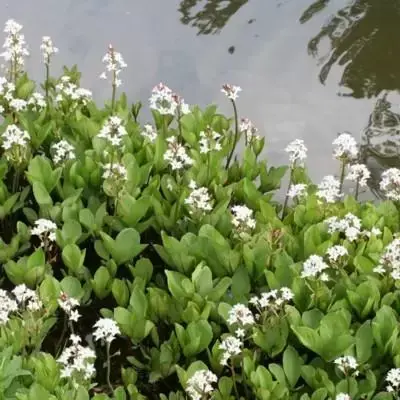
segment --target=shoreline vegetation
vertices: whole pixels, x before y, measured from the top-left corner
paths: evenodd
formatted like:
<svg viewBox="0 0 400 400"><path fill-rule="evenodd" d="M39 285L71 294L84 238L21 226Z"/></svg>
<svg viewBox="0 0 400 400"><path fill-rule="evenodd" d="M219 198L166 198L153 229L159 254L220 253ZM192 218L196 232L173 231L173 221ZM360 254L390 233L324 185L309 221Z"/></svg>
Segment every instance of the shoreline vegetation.
<svg viewBox="0 0 400 400"><path fill-rule="evenodd" d="M123 71L128 67L120 53L110 45L103 59L104 71L100 76L110 88L110 100L100 109L93 101L91 91L80 87L77 67L65 68L62 77L53 78L51 65L58 52L50 37L44 36L39 50L43 53L44 83L38 84L29 79L23 65L29 53L21 25L11 19L5 23L3 52L4 74L0 79L1 147L0 170L1 274L0 305L0 399L37 400L136 399L185 400L293 399L298 400L374 400L399 399L400 387L400 237L400 170L392 167L381 174L380 188L386 200L359 202L359 194L367 187L371 173L360 161L359 145L349 133L342 133L333 142L333 156L339 168L316 185L307 177L307 145L299 138L287 145L288 166L270 167L262 156L265 139L250 120L240 115L240 87L225 83L221 89L232 106L232 116L221 115L213 104L201 111L161 83L153 88L149 101L153 122L140 120L141 103L130 104L121 90ZM273 198L285 176L290 178L282 205ZM353 185L353 194L343 193L345 179ZM236 146L242 142L245 150L238 156Z"/></svg>

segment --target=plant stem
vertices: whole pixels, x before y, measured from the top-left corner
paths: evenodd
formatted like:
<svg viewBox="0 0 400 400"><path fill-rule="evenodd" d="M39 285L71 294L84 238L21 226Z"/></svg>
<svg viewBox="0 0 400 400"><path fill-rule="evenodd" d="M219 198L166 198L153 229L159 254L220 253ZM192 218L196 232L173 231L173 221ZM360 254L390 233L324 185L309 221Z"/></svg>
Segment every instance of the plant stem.
<svg viewBox="0 0 400 400"><path fill-rule="evenodd" d="M208 152L207 157L207 184L211 183L209 182L210 178L210 170L211 158L211 154L212 153Z"/></svg>
<svg viewBox="0 0 400 400"><path fill-rule="evenodd" d="M61 351L61 345L63 341L68 328L68 322L64 314L64 319L63 328L62 332L56 345L56 351L57 357L60 355Z"/></svg>
<svg viewBox="0 0 400 400"><path fill-rule="evenodd" d="M294 165L290 167L290 175L288 187L285 197L284 203L282 211L281 219L282 221L285 215L289 198L288 194L292 184L293 178L294 169Z"/></svg>
<svg viewBox="0 0 400 400"><path fill-rule="evenodd" d="M245 398L248 399L250 398L248 391L248 389L245 381L245 377L244 360L244 355L242 352L241 368L242 366L242 382L244 387L245 393Z"/></svg>
<svg viewBox="0 0 400 400"><path fill-rule="evenodd" d="M16 170L14 175L13 177L12 192L15 193L16 193L19 187L19 178L20 174L18 170Z"/></svg>
<svg viewBox="0 0 400 400"><path fill-rule="evenodd" d="M236 376L235 372L234 367L233 365L230 365L230 367L232 374L232 378L235 394L238 400L240 399L240 398L236 383Z"/></svg>
<svg viewBox="0 0 400 400"><path fill-rule="evenodd" d="M107 368L107 383L109 388L112 394L113 390L113 388L111 383L110 380L110 372L111 368L110 357L110 344L108 341L106 344Z"/></svg>
<svg viewBox="0 0 400 400"><path fill-rule="evenodd" d="M235 150L237 143L239 134L238 117L237 109L236 104L234 100L231 100L233 107L234 111L235 127L234 141L232 147L231 151L227 159L226 168L227 169L229 168L231 160L235 151Z"/></svg>
<svg viewBox="0 0 400 400"><path fill-rule="evenodd" d="M182 133L181 118L180 106L178 106L177 111L177 117L178 127L179 137L182 137Z"/></svg>
<svg viewBox="0 0 400 400"><path fill-rule="evenodd" d="M46 73L45 88L45 93L47 105L49 105L49 85L50 71L50 67L48 63L45 64L46 69Z"/></svg>
<svg viewBox="0 0 400 400"><path fill-rule="evenodd" d="M343 192L342 191L344 179L345 173L346 162L343 160L341 165L340 182L339 193Z"/></svg>
<svg viewBox="0 0 400 400"><path fill-rule="evenodd" d="M114 112L115 105L116 91L116 85L115 81L116 77L115 75L115 71L114 70L114 74L112 86L112 94L111 109L111 113L113 116Z"/></svg>
<svg viewBox="0 0 400 400"><path fill-rule="evenodd" d="M359 190L359 179L357 179L356 185L355 200L358 200Z"/></svg>

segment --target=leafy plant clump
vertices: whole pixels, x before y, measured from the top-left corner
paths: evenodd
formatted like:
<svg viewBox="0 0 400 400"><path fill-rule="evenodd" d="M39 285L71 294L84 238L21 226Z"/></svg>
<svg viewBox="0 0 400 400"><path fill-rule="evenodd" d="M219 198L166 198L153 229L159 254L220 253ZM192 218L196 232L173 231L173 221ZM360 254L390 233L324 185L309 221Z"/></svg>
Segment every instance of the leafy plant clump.
<svg viewBox="0 0 400 400"><path fill-rule="evenodd" d="M248 399L349 400L399 398L400 386L400 236L400 171L393 168L383 173L380 185L388 200L375 203L358 201L359 193L367 186L370 174L365 165L358 163L360 149L353 137L345 132L334 141L333 157L338 160L339 174L327 176L316 186L308 178L305 164L308 150L301 139L287 145L288 166L270 167L261 157L265 142L251 121L238 115L238 86L224 85L222 90L232 104L233 118L219 114L216 107L191 107L163 83L156 86L150 96L153 123L139 121L140 102L129 106L126 97L118 94L122 71L127 67L120 53L110 46L104 58L105 72L100 76L110 83L111 100L102 108L96 107L90 91L79 87L80 74L74 66L56 80L49 69L57 50L48 36L41 43L46 76L39 93L24 71L24 60L28 53L21 25L12 20L6 22L4 51L5 75L0 80L0 147L0 199L2 286L0 290L0 399L34 400L39 399L81 400L90 399L231 400ZM274 198L286 173L289 182L283 204ZM344 194L344 180L353 182L353 195ZM244 149L238 157L236 147L240 142Z"/></svg>

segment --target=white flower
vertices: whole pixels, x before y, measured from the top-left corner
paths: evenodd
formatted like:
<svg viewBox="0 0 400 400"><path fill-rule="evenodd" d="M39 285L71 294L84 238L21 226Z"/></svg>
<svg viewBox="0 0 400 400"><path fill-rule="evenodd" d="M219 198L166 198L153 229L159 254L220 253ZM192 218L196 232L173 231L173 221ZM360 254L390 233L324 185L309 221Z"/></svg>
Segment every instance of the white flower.
<svg viewBox="0 0 400 400"><path fill-rule="evenodd" d="M9 106L16 112L25 111L27 107L27 103L25 100L16 98L14 98L9 102Z"/></svg>
<svg viewBox="0 0 400 400"><path fill-rule="evenodd" d="M183 115L188 114L190 111L189 105L185 103L184 99L178 95L174 93L173 96L173 98L177 105L177 108L178 114Z"/></svg>
<svg viewBox="0 0 400 400"><path fill-rule="evenodd" d="M254 304L260 312L268 311L276 313L285 303L293 299L294 295L291 289L286 287L282 287L282 288L278 290L276 289L263 293L258 297L255 296L250 299L250 303Z"/></svg>
<svg viewBox="0 0 400 400"><path fill-rule="evenodd" d="M71 78L68 76L62 76L59 83L56 86L56 90L59 91L55 99L58 103L64 100L70 103L70 106L73 108L80 104L86 105L90 101L92 100L92 92L86 89L78 87L76 84L71 82Z"/></svg>
<svg viewBox="0 0 400 400"><path fill-rule="evenodd" d="M323 271L329 268L329 265L324 262L322 257L321 257L317 255L311 255L303 264L303 270L301 274L302 279L303 278L318 278Z"/></svg>
<svg viewBox="0 0 400 400"><path fill-rule="evenodd" d="M343 356L343 357L336 358L334 362L342 372L346 375L347 375L355 370L354 375L358 375L358 370L357 372L358 365L357 361L354 357L350 356Z"/></svg>
<svg viewBox="0 0 400 400"><path fill-rule="evenodd" d="M335 159L342 160L347 160L347 161L355 159L358 157L358 148L356 140L348 133L343 133L336 138L333 142L334 149L333 154Z"/></svg>
<svg viewBox="0 0 400 400"><path fill-rule="evenodd" d="M95 373L94 362L96 355L94 351L88 347L84 347L80 344L81 340L78 336L72 334L70 338L72 345L64 349L61 355L57 360L63 367L61 371L61 378L74 378L81 377L88 381Z"/></svg>
<svg viewBox="0 0 400 400"><path fill-rule="evenodd" d="M220 362L222 366L227 365L228 360L232 357L240 354L242 350L242 347L243 343L240 339L235 337L236 336L227 336L221 343L218 348L224 351L222 355Z"/></svg>
<svg viewBox="0 0 400 400"><path fill-rule="evenodd" d="M123 121L117 116L110 116L104 124L100 132L96 137L104 139L112 145L117 147L121 145L123 137L127 135L127 131L123 125Z"/></svg>
<svg viewBox="0 0 400 400"><path fill-rule="evenodd" d="M30 289L24 284L20 284L15 287L12 292L16 299L19 305L25 306L27 310L32 311L30 312L39 311L43 306L43 305L37 294L34 290Z"/></svg>
<svg viewBox="0 0 400 400"><path fill-rule="evenodd" d="M371 234L377 236L378 236L382 235L382 231L378 228L377 227L373 227L371 230Z"/></svg>
<svg viewBox="0 0 400 400"><path fill-rule="evenodd" d="M299 139L297 139L293 141L285 148L285 150L289 155L289 159L291 167L292 169L295 165L295 164L299 162L301 164L307 157L307 151L308 151L305 145L303 140Z"/></svg>
<svg viewBox="0 0 400 400"><path fill-rule="evenodd" d="M190 214L201 212L199 213L203 214L207 212L212 211L212 199L206 187L200 187L199 189L193 181L190 186L192 190L189 196L185 200L185 204L190 205Z"/></svg>
<svg viewBox="0 0 400 400"><path fill-rule="evenodd" d="M149 141L149 142L154 143L157 138L157 132L153 126L149 124L145 124L147 125L144 125L143 130L141 133L142 136Z"/></svg>
<svg viewBox="0 0 400 400"><path fill-rule="evenodd" d="M320 184L318 186L318 190L316 196L324 200L328 203L333 203L342 195L340 192L340 183L333 175L329 175L324 177Z"/></svg>
<svg viewBox="0 0 400 400"><path fill-rule="evenodd" d="M235 332L235 335L239 338L241 339L245 337L245 330L242 328L237 328Z"/></svg>
<svg viewBox="0 0 400 400"><path fill-rule="evenodd" d="M373 269L373 273L374 272L381 274L389 273L392 278L396 280L400 280L400 238L395 238L391 243L387 245L379 261L379 265Z"/></svg>
<svg viewBox="0 0 400 400"><path fill-rule="evenodd" d="M72 297L69 297L66 293L62 292L59 297L58 302L59 305L68 316L70 321L72 321L77 322L77 321L80 317L81 316L77 310L75 310L80 304L78 300Z"/></svg>
<svg viewBox="0 0 400 400"><path fill-rule="evenodd" d="M52 55L58 53L59 49L53 45L52 39L48 36L43 36L42 39L42 43L40 47L43 57L45 65L46 64L50 64L50 60Z"/></svg>
<svg viewBox="0 0 400 400"><path fill-rule="evenodd" d="M3 43L4 52L0 54L1 58L2 56L6 62L11 62L11 73L21 72L23 68L24 64L24 58L30 54L27 49L24 35L20 33L23 27L22 25L11 19L6 22L4 31L7 35L4 44Z"/></svg>
<svg viewBox="0 0 400 400"><path fill-rule="evenodd" d="M120 330L118 326L114 320L109 318L101 318L95 323L94 328L96 328L93 334L96 340L103 340L110 344L114 340L116 336L121 334Z"/></svg>
<svg viewBox="0 0 400 400"><path fill-rule="evenodd" d="M232 214L232 223L235 228L236 232L240 237L245 238L256 226L256 222L253 216L253 211L246 206L242 205L236 205L231 208Z"/></svg>
<svg viewBox="0 0 400 400"><path fill-rule="evenodd" d="M128 178L126 167L121 164L117 163L108 163L103 166L103 176L102 174L103 179L108 179L116 181L126 181Z"/></svg>
<svg viewBox="0 0 400 400"><path fill-rule="evenodd" d="M56 235L57 225L53 222L51 220L45 219L39 219L35 221L35 225L33 229L31 230L31 234L34 235L38 236L41 240L41 246L45 246L47 243L47 241L54 242L56 239Z"/></svg>
<svg viewBox="0 0 400 400"><path fill-rule="evenodd" d="M390 168L382 173L380 184L380 188L385 194L387 198L396 201L400 200L400 170L396 168Z"/></svg>
<svg viewBox="0 0 400 400"><path fill-rule="evenodd" d="M2 146L4 150L9 150L16 146L21 147L25 147L29 143L30 139L29 133L20 129L15 125L8 125L5 131L2 135L3 142Z"/></svg>
<svg viewBox="0 0 400 400"><path fill-rule="evenodd" d="M32 312L38 311L42 309L43 305L42 301L36 296L37 297L30 299L26 305L26 309Z"/></svg>
<svg viewBox="0 0 400 400"><path fill-rule="evenodd" d="M27 104L33 106L33 107L36 111L40 111L42 109L46 107L46 102L44 96L40 93L39 93L36 92L32 94Z"/></svg>
<svg viewBox="0 0 400 400"><path fill-rule="evenodd" d="M235 101L238 97L238 93L243 90L238 86L236 86L228 84L224 84L222 87L221 92L225 94L227 97L233 101Z"/></svg>
<svg viewBox="0 0 400 400"><path fill-rule="evenodd" d="M222 148L220 141L221 135L212 129L213 128L208 127L205 131L201 131L199 135L200 137L199 141L200 149L200 153L205 154L209 153L211 151L220 151Z"/></svg>
<svg viewBox="0 0 400 400"><path fill-rule="evenodd" d="M121 53L115 51L112 45L110 43L108 50L106 54L102 60L106 67L106 71L101 74L100 77L102 79L107 79L109 72L111 81L115 86L121 86L121 81L118 77L122 69L126 68L127 66L121 54Z"/></svg>
<svg viewBox="0 0 400 400"><path fill-rule="evenodd" d="M162 115L170 115L174 116L176 112L178 105L176 98L174 94L171 89L162 83L161 83L153 88L151 96L149 100L150 104L150 108L157 111Z"/></svg>
<svg viewBox="0 0 400 400"><path fill-rule="evenodd" d="M51 147L53 154L53 161L55 164L59 164L65 162L65 161L75 159L75 151L74 147L65 140L62 140L53 144Z"/></svg>
<svg viewBox="0 0 400 400"><path fill-rule="evenodd" d="M231 309L228 314L228 319L227 321L229 325L238 324L241 326L249 325L253 325L255 322L254 317L250 309L244 305L242 304L235 304Z"/></svg>
<svg viewBox="0 0 400 400"><path fill-rule="evenodd" d="M340 232L345 234L347 240L351 241L355 241L360 236L361 232L361 220L356 216L351 213L347 213L343 219L339 219L338 217L332 217L324 221L328 226L328 232L331 233Z"/></svg>
<svg viewBox="0 0 400 400"><path fill-rule="evenodd" d="M188 379L187 384L186 390L191 400L203 400L211 396L214 390L213 384L218 381L217 376L210 371L206 370L201 370L195 372L192 377Z"/></svg>
<svg viewBox="0 0 400 400"><path fill-rule="evenodd" d="M288 197L294 199L292 198L297 198L299 199L307 196L307 187L309 187L305 184L295 184L291 185L288 191Z"/></svg>
<svg viewBox="0 0 400 400"><path fill-rule="evenodd" d="M390 370L389 371L386 377L386 381L390 384L387 387L387 391L390 392L395 392L399 391L400 387L400 368L394 368Z"/></svg>
<svg viewBox="0 0 400 400"><path fill-rule="evenodd" d="M2 289L0 289L0 325L3 325L7 323L9 319L9 315L14 312L18 310L18 306L17 302L10 297L8 292Z"/></svg>
<svg viewBox="0 0 400 400"><path fill-rule="evenodd" d="M330 262L334 263L339 261L339 259L348 255L348 253L347 249L343 246L340 245L336 245L331 247L327 250L327 254Z"/></svg>
<svg viewBox="0 0 400 400"><path fill-rule="evenodd" d="M239 128L240 132L241 132L245 135L246 139L246 142L249 146L255 140L260 140L261 138L258 134L258 130L254 125L250 119L246 118L242 118L241 121Z"/></svg>
<svg viewBox="0 0 400 400"><path fill-rule="evenodd" d="M368 179L370 178L371 174L367 167L363 164L354 164L349 167L349 171L347 177L346 175L346 180L348 180L353 181L358 183L360 187L366 187L367 185Z"/></svg>
<svg viewBox="0 0 400 400"><path fill-rule="evenodd" d="M182 169L186 166L190 166L193 164L193 160L187 155L185 147L179 143L176 137L174 136L166 138L168 144L168 148L164 155L164 160L168 162L172 169L173 170L178 170Z"/></svg>
<svg viewBox="0 0 400 400"><path fill-rule="evenodd" d="M350 396L351 395L349 395L345 393L340 393L336 395L335 400L352 400Z"/></svg>

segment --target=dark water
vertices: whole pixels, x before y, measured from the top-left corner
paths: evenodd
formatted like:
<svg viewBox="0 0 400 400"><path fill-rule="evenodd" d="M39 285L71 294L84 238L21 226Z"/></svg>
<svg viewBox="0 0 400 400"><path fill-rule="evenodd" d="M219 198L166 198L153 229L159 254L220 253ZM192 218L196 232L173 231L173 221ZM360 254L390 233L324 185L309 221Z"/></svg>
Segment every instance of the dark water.
<svg viewBox="0 0 400 400"><path fill-rule="evenodd" d="M8 4L4 1L0 3L0 11L4 21L12 16L23 24L32 55L29 61L29 70L39 79L42 73L39 48L41 35L50 35L61 51L55 61L55 68L59 69L64 64L78 64L83 74L83 86L91 88L99 100L108 97L108 87L97 78L102 69L101 58L110 42L123 54L128 66L122 76L125 90L131 99L146 101L154 84L163 81L183 95L187 102L203 105L217 101L223 111L230 111L228 103L220 92L221 84L227 82L239 85L244 89L239 101L240 113L252 119L268 139L266 154L274 163L287 161L283 149L294 138L304 138L309 148L309 167L315 179L336 171L336 164L331 158L331 142L339 132L348 131L364 144L363 156L376 177L383 167L398 165L398 134L400 130L399 102L400 76L400 0L227 0L223 1L169 0L10 0Z"/></svg>

